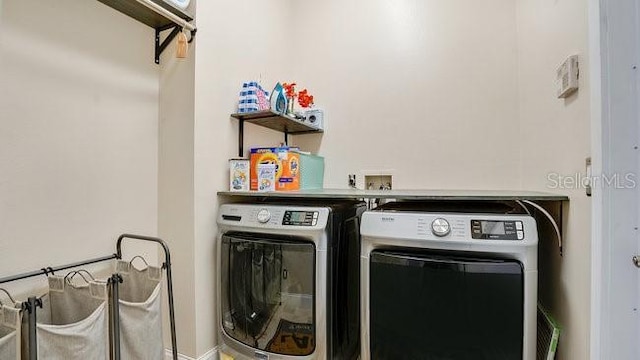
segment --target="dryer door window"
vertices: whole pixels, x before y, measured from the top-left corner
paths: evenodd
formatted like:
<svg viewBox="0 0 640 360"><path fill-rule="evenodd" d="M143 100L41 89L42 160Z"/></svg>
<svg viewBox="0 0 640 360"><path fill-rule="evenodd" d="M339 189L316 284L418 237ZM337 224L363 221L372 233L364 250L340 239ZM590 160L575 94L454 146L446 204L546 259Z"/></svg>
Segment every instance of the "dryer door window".
<svg viewBox="0 0 640 360"><path fill-rule="evenodd" d="M371 359L515 360L522 359L524 326L523 321L523 297L524 289L522 265L516 261L480 259L420 253L381 251L373 251L370 257L370 345Z"/></svg>
<svg viewBox="0 0 640 360"><path fill-rule="evenodd" d="M222 236L221 260L222 268L221 298L222 304L222 323L225 333L236 340L255 349L285 355L310 355L315 349L315 245L309 242L270 238L253 234L237 234Z"/></svg>

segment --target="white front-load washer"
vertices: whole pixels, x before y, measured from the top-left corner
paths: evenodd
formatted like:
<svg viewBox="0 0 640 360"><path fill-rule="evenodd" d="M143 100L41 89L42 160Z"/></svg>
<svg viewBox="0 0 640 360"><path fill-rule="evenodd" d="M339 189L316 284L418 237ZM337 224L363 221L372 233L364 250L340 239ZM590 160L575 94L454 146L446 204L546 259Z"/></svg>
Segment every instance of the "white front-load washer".
<svg viewBox="0 0 640 360"><path fill-rule="evenodd" d="M508 360L536 360L537 254L538 234L535 220L513 202L466 202L446 201L442 202L401 202L388 204L376 210L365 212L362 219L361 274L361 314L361 359Z"/></svg>
<svg viewBox="0 0 640 360"><path fill-rule="evenodd" d="M365 204L357 201L321 200L267 200L220 205L217 223L219 227L218 260L218 301L220 352L235 359L303 360L356 360L360 352L359 335L359 288L360 218L365 209Z"/></svg>

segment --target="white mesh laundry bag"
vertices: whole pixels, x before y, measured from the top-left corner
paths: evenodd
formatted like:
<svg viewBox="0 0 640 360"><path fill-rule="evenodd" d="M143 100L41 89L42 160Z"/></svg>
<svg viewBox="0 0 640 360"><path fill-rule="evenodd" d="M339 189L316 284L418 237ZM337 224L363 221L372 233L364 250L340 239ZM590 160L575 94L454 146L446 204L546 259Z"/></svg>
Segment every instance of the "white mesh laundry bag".
<svg viewBox="0 0 640 360"><path fill-rule="evenodd" d="M139 270L126 261L117 261L117 272L122 276L123 281L119 286L120 337L121 353L121 359L131 359L160 360L164 359L164 348L162 332L161 291L162 269L147 265L144 270Z"/></svg>
<svg viewBox="0 0 640 360"><path fill-rule="evenodd" d="M14 306L0 305L0 360L21 360L21 348L20 337L21 331L22 313L19 305Z"/></svg>
<svg viewBox="0 0 640 360"><path fill-rule="evenodd" d="M37 309L37 330L38 358L50 360L100 360L109 358L109 337L107 299L108 294L106 282L89 281L87 285L77 286L66 282L64 277L56 276L49 276L49 292L41 298L42 304L42 309Z"/></svg>

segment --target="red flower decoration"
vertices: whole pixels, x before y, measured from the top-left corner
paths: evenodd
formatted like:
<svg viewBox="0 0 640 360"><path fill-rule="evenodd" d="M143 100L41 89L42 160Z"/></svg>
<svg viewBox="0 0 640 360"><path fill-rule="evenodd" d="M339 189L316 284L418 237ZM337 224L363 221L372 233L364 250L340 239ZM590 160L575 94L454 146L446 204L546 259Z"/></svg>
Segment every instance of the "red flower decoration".
<svg viewBox="0 0 640 360"><path fill-rule="evenodd" d="M298 93L298 102L302 108L307 108L314 104L313 96L308 94L308 93L307 89L304 89Z"/></svg>
<svg viewBox="0 0 640 360"><path fill-rule="evenodd" d="M289 98L293 98L296 97L295 89L296 83L284 83L283 86L286 92L286 96Z"/></svg>

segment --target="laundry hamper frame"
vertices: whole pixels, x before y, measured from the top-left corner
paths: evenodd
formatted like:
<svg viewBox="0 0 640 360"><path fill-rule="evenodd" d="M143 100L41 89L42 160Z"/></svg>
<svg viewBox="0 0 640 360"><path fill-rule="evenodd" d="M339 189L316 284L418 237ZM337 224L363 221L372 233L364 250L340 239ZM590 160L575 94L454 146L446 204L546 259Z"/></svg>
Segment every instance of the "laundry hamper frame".
<svg viewBox="0 0 640 360"><path fill-rule="evenodd" d="M162 265L162 268L166 270L167 290L168 295L170 327L172 347L172 355L174 360L178 359L175 323L175 316L171 268L170 253L169 248L165 241L159 238L139 235L127 234L123 234L118 238L116 246L117 250L116 255L118 259L122 259L122 242L126 239L131 239L152 242L159 244L164 249L165 261ZM120 331L120 323L119 316L114 316L113 319L114 323L115 347L116 360L120 360L120 343L119 339ZM119 301L113 301L114 313L119 315ZM123 278L118 275L120 283ZM117 286L115 292L117 292L118 287Z"/></svg>
<svg viewBox="0 0 640 360"><path fill-rule="evenodd" d="M170 255L170 251L166 242L160 238L133 234L121 234L118 239L116 245L116 253L111 255L55 267L45 267L38 270L16 275L0 278L0 284L26 279L42 275L47 276L65 270L106 261L122 259L122 245L125 239L150 242L160 245L164 252L165 260L161 267L166 271L167 290L168 295L172 350L173 359L178 360L178 354L176 337L175 316L172 280ZM115 273L107 280L112 287L110 302L111 306L110 319L112 341L113 359L121 360L120 349L119 291L119 285L124 280L120 274ZM22 308L28 315L28 333L29 351L28 360L37 360L37 339L36 334L37 308L42 306L42 300L32 295L22 304Z"/></svg>

